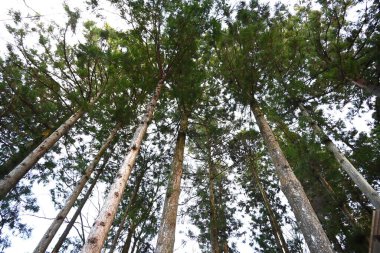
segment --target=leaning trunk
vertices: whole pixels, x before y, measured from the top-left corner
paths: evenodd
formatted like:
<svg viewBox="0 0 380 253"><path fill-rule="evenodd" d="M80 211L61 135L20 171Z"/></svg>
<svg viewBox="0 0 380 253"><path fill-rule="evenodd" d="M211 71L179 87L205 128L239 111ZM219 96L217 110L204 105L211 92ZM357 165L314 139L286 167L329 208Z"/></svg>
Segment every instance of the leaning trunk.
<svg viewBox="0 0 380 253"><path fill-rule="evenodd" d="M4 198L9 191L11 191L27 172L31 169L33 165L37 163L42 156L64 135L68 132L77 121L84 115L85 111L84 109L80 109L75 113L68 119L48 137L36 148L18 165L7 175L0 181L0 199ZM93 105L96 101L100 94L98 94L95 98L90 101L90 105Z"/></svg>
<svg viewBox="0 0 380 253"><path fill-rule="evenodd" d="M353 84L359 87L364 90L371 95L373 95L379 97L380 97L380 86L371 84L364 83L366 82L362 80L357 81L350 79L349 79Z"/></svg>
<svg viewBox="0 0 380 253"><path fill-rule="evenodd" d="M158 235L157 244L155 251L155 253L169 253L173 252L175 239L176 220L177 216L178 204L180 193L180 188L183 169L183 161L185 144L186 136L188 125L188 117L185 112L183 112L178 133L172 164L172 173L171 178L168 184L165 202L161 220L161 223Z"/></svg>
<svg viewBox="0 0 380 253"><path fill-rule="evenodd" d="M136 225L135 224L131 224L131 225L128 229L128 234L124 245L122 251L122 253L127 253L129 252L130 244L131 246L132 237L135 231L136 227Z"/></svg>
<svg viewBox="0 0 380 253"><path fill-rule="evenodd" d="M267 210L270 221L275 239L278 248L278 252L286 253L290 253L288 246L283 236L283 234L280 226L277 221L276 217L273 210L272 209L267 195L261 183L256 170L254 166L250 166L251 168L251 173L255 182L256 186L258 187L262 197L266 210Z"/></svg>
<svg viewBox="0 0 380 253"><path fill-rule="evenodd" d="M67 215L82 191L86 183L89 179L94 170L98 164L101 158L114 139L118 130L119 130L122 124L117 124L117 126L113 129L108 137L100 149L92 162L88 166L85 171L85 173L77 184L69 198L66 201L65 205L57 215L53 222L44 235L35 249L34 252L35 253L45 252L47 248L62 224Z"/></svg>
<svg viewBox="0 0 380 253"><path fill-rule="evenodd" d="M212 161L211 154L211 150L209 146L208 149L208 153L209 183L209 191L210 213L210 232L211 252L214 253L220 253L219 245L218 240L218 222L216 205L215 200L214 180L216 176L215 167L214 168L215 164Z"/></svg>
<svg viewBox="0 0 380 253"><path fill-rule="evenodd" d="M251 109L255 117L266 146L272 159L281 184L281 189L284 193L295 215L297 222L300 227L310 251L313 253L332 253L333 250L329 241L306 195L302 186L294 174L277 141L257 102L254 99L251 104Z"/></svg>
<svg viewBox="0 0 380 253"><path fill-rule="evenodd" d="M322 137L327 149L332 152L334 156L343 169L344 169L358 187L367 197L377 210L380 208L380 194L375 190L371 186L366 180L340 151L327 135L325 135L323 131L316 122L311 120L311 118L309 114L302 104L299 104L299 109L300 107L302 113L311 123L312 129L313 127L314 132Z"/></svg>
<svg viewBox="0 0 380 253"><path fill-rule="evenodd" d="M140 186L146 170L144 169L140 174L136 180L134 188L131 196L122 218L121 220L117 231L112 242L109 253L113 253L117 245L118 240L122 231L123 231L125 222L132 207L135 203L138 195L137 195L140 188Z"/></svg>
<svg viewBox="0 0 380 253"><path fill-rule="evenodd" d="M104 171L104 169L110 157L111 156L107 156L104 160L102 165L100 169L93 180L88 190L85 195L80 202L80 204L74 214L67 226L54 247L52 251L52 253L58 253L63 243L70 231L81 212L84 206L91 194L93 189L95 186L100 176Z"/></svg>
<svg viewBox="0 0 380 253"><path fill-rule="evenodd" d="M116 211L124 192L126 184L134 165L141 146L142 141L147 131L148 125L152 118L164 81L162 78L158 83L154 94L150 102L147 107L146 113L138 128L137 128L127 154L117 174L115 181L111 186L102 208L88 236L88 238L81 252L91 253L100 252L108 232L115 217Z"/></svg>

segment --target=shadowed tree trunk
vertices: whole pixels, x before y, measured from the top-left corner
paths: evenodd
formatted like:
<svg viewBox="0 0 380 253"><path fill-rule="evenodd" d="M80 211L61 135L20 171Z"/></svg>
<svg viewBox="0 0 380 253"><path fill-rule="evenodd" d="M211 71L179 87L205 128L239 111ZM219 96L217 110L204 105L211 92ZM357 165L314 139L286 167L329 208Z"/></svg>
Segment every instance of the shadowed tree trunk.
<svg viewBox="0 0 380 253"><path fill-rule="evenodd" d="M309 201L302 186L294 174L277 141L257 102L253 98L250 105L250 106L258 125L265 144L275 167L281 184L280 186L286 197L295 215L297 222L300 227L310 251L313 253L332 253L333 250L328 238Z"/></svg>
<svg viewBox="0 0 380 253"><path fill-rule="evenodd" d="M217 210L215 201L215 197L214 180L216 176L215 165L212 161L211 154L211 148L209 142L207 145L207 156L208 156L207 160L209 172L208 174L209 178L209 192L210 214L210 234L211 252L214 253L220 253L220 251L218 239L218 223Z"/></svg>
<svg viewBox="0 0 380 253"><path fill-rule="evenodd" d="M104 169L111 155L107 155L105 158L101 167L98 171L95 177L92 182L90 187L80 202L80 204L74 214L69 223L66 227L64 231L55 245L52 251L52 253L58 253L61 247L70 231L81 212L83 208L91 194L93 189L95 186L100 176L104 171Z"/></svg>
<svg viewBox="0 0 380 253"><path fill-rule="evenodd" d="M366 83L364 80L358 80L356 81L351 79L347 79L352 83L357 86L364 90L371 95L373 95L379 97L380 97L380 86L375 85Z"/></svg>
<svg viewBox="0 0 380 253"><path fill-rule="evenodd" d="M132 223L131 226L128 227L128 234L124 245L122 251L122 253L128 253L131 243L133 234L135 233L136 225L137 224Z"/></svg>
<svg viewBox="0 0 380 253"><path fill-rule="evenodd" d="M16 186L16 185L31 168L35 164L36 164L43 155L50 150L57 141L70 130L75 123L84 115L85 111L82 107L68 119L59 127L52 133L36 148L26 157L24 158L22 162L18 165L7 175L0 181L0 199L4 198L9 191ZM89 104L91 106L96 102L100 95L100 92L96 97L91 100Z"/></svg>
<svg viewBox="0 0 380 253"><path fill-rule="evenodd" d="M147 107L144 117L136 131L131 143L127 154L118 172L114 182L111 186L101 210L88 236L88 238L82 250L83 253L95 253L100 252L108 232L115 217L118 205L121 201L121 196L123 195L127 181L133 168L143 140L147 131L148 126L153 116L164 81L163 77L157 84L156 90Z"/></svg>
<svg viewBox="0 0 380 253"><path fill-rule="evenodd" d="M176 219L177 218L178 204L180 194L180 190L183 167L184 152L186 137L188 126L188 115L184 110L181 114L180 126L178 132L175 149L173 156L171 177L168 184L165 201L161 221L157 242L155 253L169 253L173 252L175 239Z"/></svg>
<svg viewBox="0 0 380 253"><path fill-rule="evenodd" d="M325 135L323 131L316 122L312 120L310 115L303 105L299 103L299 107L303 116L304 116L309 120L312 127L315 133L321 137L328 150L333 153L334 156L343 169L350 177L355 183L358 187L367 197L377 210L380 208L380 194L375 190L372 187L366 180L340 151L327 135Z"/></svg>
<svg viewBox="0 0 380 253"><path fill-rule="evenodd" d="M256 170L254 166L250 166L250 170L256 185L258 187L264 203L264 205L268 213L269 218L272 228L276 243L277 244L278 252L286 253L290 253L288 246L283 236L282 232L281 227L278 223L275 215L272 209L267 195L261 183L258 175Z"/></svg>
<svg viewBox="0 0 380 253"><path fill-rule="evenodd" d="M120 122L112 131L102 146L93 160L88 166L85 171L85 173L78 182L69 198L66 201L65 205L57 215L53 222L44 235L35 249L33 253L40 253L45 252L51 241L54 237L72 207L83 189L87 181L88 181L99 162L101 158L113 141L118 131L121 127Z"/></svg>

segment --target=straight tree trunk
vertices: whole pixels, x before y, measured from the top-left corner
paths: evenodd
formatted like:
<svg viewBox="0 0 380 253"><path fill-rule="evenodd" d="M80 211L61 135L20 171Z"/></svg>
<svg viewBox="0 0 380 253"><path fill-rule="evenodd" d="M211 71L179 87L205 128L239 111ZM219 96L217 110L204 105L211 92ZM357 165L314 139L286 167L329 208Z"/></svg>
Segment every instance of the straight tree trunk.
<svg viewBox="0 0 380 253"><path fill-rule="evenodd" d="M250 166L251 172L252 175L256 185L258 187L262 197L265 207L267 210L270 221L275 239L278 248L278 252L286 253L290 253L288 246L283 236L283 234L280 226L277 221L276 217L273 210L272 209L267 195L261 183L258 175L256 169L252 166Z"/></svg>
<svg viewBox="0 0 380 253"><path fill-rule="evenodd" d="M93 253L100 252L108 232L116 215L118 205L121 201L125 188L127 182L134 165L149 124L153 116L154 111L157 104L160 93L165 79L160 79L158 83L154 94L150 102L147 107L146 113L144 117L136 131L131 143L129 150L117 174L115 181L111 186L102 208L88 236L88 238L82 250L83 253Z"/></svg>
<svg viewBox="0 0 380 253"><path fill-rule="evenodd" d="M147 170L143 170L140 174L136 180L134 188L128 204L126 208L123 216L121 220L117 231L112 242L109 253L113 253L116 248L118 240L122 231L123 231L125 222L132 207L135 203L138 195L137 195L140 188L141 183L146 171Z"/></svg>
<svg viewBox="0 0 380 253"><path fill-rule="evenodd" d="M316 122L312 120L308 112L302 104L299 104L299 107L303 116L304 116L312 123L310 123L314 131L318 135L320 135L327 149L332 152L334 156L343 169L344 169L358 187L367 197L377 210L380 208L380 194L375 190L371 186L366 180L340 151L327 135L325 135L323 131Z"/></svg>
<svg viewBox="0 0 380 253"><path fill-rule="evenodd" d="M27 172L31 169L33 165L37 163L42 156L64 135L68 132L77 121L84 115L85 111L82 107L68 119L59 127L36 148L18 165L7 175L0 181L0 199L3 199L9 191L11 191ZM100 95L100 92L97 96L90 101L90 106L96 102Z"/></svg>
<svg viewBox="0 0 380 253"><path fill-rule="evenodd" d="M157 242L155 253L172 253L174 249L175 235L176 224L179 198L181 189L180 189L183 170L184 151L187 132L188 126L188 116L185 111L183 111L181 117L176 144L173 156L171 177L168 184L164 206L161 221Z"/></svg>
<svg viewBox="0 0 380 253"><path fill-rule="evenodd" d="M133 234L134 234L136 227L136 226L133 222L130 227L128 229L128 234L124 245L122 251L122 253L128 253L131 243Z"/></svg>
<svg viewBox="0 0 380 253"><path fill-rule="evenodd" d="M276 139L257 102L253 99L250 106L255 117L265 144L270 155L281 183L280 187L286 196L302 232L311 253L332 253L333 251L332 247L325 232L306 195L302 186L294 174Z"/></svg>
<svg viewBox="0 0 380 253"><path fill-rule="evenodd" d="M214 253L220 253L220 251L218 239L218 218L216 205L215 201L215 197L214 180L216 176L215 165L212 161L211 154L211 148L208 144L207 150L208 148L208 162L209 174L208 172L209 178L209 191L210 213L210 234L211 252Z"/></svg>
<svg viewBox="0 0 380 253"><path fill-rule="evenodd" d="M80 204L77 209L64 231L55 245L52 251L52 253L58 253L61 247L74 224L81 212L84 206L91 194L93 189L95 186L100 176L104 171L104 169L111 155L107 155L103 162L102 166L99 171L98 171L89 188L85 195L80 202Z"/></svg>
<svg viewBox="0 0 380 253"><path fill-rule="evenodd" d="M52 223L46 232L35 249L33 253L41 253L45 252L47 248L62 224L67 215L85 186L86 182L90 179L91 175L95 169L99 162L101 158L111 144L115 137L118 131L121 127L120 122L112 131L98 152L94 159L87 167L84 174L78 182L69 198L67 199L65 204Z"/></svg>

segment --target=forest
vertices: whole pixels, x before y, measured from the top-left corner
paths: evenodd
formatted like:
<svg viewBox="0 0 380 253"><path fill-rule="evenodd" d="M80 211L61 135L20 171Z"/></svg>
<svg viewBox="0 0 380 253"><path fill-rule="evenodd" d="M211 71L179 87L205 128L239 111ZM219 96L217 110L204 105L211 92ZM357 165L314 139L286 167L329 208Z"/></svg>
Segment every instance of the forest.
<svg viewBox="0 0 380 253"><path fill-rule="evenodd" d="M94 16L90 19L84 18L82 11L62 1L65 23L46 22L40 14L27 14L15 9L8 10L12 20L2 23L13 40L4 44L0 59L0 252L100 252L146 253L199 252L225 253L246 252L291 253L295 252L328 253L336 252L369 253L373 210L380 209L380 0L302 0L292 5L282 2L272 4L262 1L184 0L86 0L81 4ZM104 6L111 6L120 20L116 28L108 22ZM11 248L39 232L31 247ZM39 217L41 222L30 223L31 217Z"/></svg>

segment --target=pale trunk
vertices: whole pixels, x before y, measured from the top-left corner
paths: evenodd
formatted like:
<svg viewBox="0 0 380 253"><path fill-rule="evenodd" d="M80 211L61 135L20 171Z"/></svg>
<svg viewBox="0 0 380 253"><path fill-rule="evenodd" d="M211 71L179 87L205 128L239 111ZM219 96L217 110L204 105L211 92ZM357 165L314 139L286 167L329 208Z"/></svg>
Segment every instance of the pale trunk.
<svg viewBox="0 0 380 253"><path fill-rule="evenodd" d="M175 148L173 156L172 167L172 174L170 180L168 184L164 206L161 221L157 242L155 253L169 253L173 252L175 239L176 219L177 218L178 204L180 193L180 188L183 169L183 161L186 136L188 125L188 117L184 111L182 115Z"/></svg>
<svg viewBox="0 0 380 253"><path fill-rule="evenodd" d="M158 83L154 94L150 102L147 107L146 113L138 128L137 128L129 149L119 170L106 198L101 210L90 232L87 240L81 252L92 253L100 252L108 232L116 215L118 205L121 201L127 182L134 165L141 146L141 144L146 133L149 123L152 119L154 110L157 104L160 93L163 86L163 78Z"/></svg>
<svg viewBox="0 0 380 253"><path fill-rule="evenodd" d="M308 246L311 253L332 253L333 251L332 247L325 232L324 231L321 224L316 215L306 195L302 186L294 174L277 141L270 127L256 101L251 102L251 109L255 117L265 144L272 160L281 183L280 187L284 194L287 198Z"/></svg>
<svg viewBox="0 0 380 253"><path fill-rule="evenodd" d="M118 240L122 231L123 231L125 223L131 208L133 204L135 204L137 197L138 191L139 191L142 180L145 174L145 170L143 170L140 174L135 183L134 189L131 196L127 206L125 210L124 214L121 220L117 231L112 242L109 253L113 253L117 245Z"/></svg>
<svg viewBox="0 0 380 253"><path fill-rule="evenodd" d="M350 177L355 183L362 192L370 201L376 209L380 209L380 194L375 190L372 187L366 180L340 151L327 135L325 135L323 131L316 122L312 120L309 114L302 104L299 104L299 109L300 107L302 113L311 123L311 125L316 134L320 135L328 150L333 153L335 158L341 166L343 170L347 172Z"/></svg>
<svg viewBox="0 0 380 253"><path fill-rule="evenodd" d="M210 234L211 252L214 253L220 253L219 245L218 240L218 222L216 206L215 200L214 181L216 175L215 170L215 165L212 161L211 154L211 149L209 141L207 144L207 156L208 156L207 160L209 173L208 172L209 180L209 192L210 214Z"/></svg>
<svg viewBox="0 0 380 253"><path fill-rule="evenodd" d="M18 165L7 175L0 181L0 199L4 198L8 192L12 190L16 185L23 177L39 160L61 137L67 133L78 120L78 119L82 117L85 112L85 109L80 109L75 113L68 119L48 137L36 148ZM100 94L90 101L90 106L95 103Z"/></svg>
<svg viewBox="0 0 380 253"><path fill-rule="evenodd" d="M268 213L273 232L278 249L279 252L286 253L290 253L288 246L283 236L283 234L280 226L277 221L276 217L272 209L267 195L261 183L256 170L252 165L251 167L251 172L253 176L256 186L258 187L264 202L264 205Z"/></svg>
<svg viewBox="0 0 380 253"><path fill-rule="evenodd" d="M65 205L58 214L44 235L35 249L33 253L40 253L45 252L47 248L62 224L67 215L82 191L87 181L88 181L99 162L101 158L114 139L118 130L119 130L122 124L118 124L112 131L102 146L93 160L88 166L85 171L85 174L81 178L75 187L72 193L66 201Z"/></svg>
<svg viewBox="0 0 380 253"><path fill-rule="evenodd" d="M104 160L102 166L96 175L92 182L90 187L80 202L80 204L74 214L58 241L54 247L52 251L52 253L58 253L63 243L81 212L84 206L91 194L94 187L95 187L96 183L100 176L103 172L106 165L110 157L111 156L107 156Z"/></svg>

